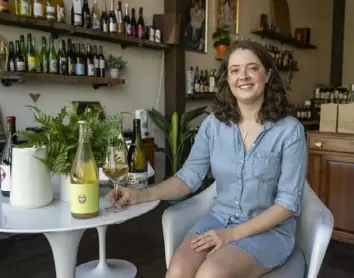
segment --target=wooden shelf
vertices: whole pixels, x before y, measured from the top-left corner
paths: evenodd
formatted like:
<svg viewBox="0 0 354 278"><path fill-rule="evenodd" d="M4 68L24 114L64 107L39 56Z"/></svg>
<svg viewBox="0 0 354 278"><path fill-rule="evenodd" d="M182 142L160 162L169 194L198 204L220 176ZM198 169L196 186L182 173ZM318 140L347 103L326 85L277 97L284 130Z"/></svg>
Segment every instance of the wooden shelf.
<svg viewBox="0 0 354 278"><path fill-rule="evenodd" d="M207 93L200 93L188 94L186 95L186 99L192 100L199 99L213 99L215 97L215 93L211 93L205 92Z"/></svg>
<svg viewBox="0 0 354 278"><path fill-rule="evenodd" d="M19 72L14 72L0 71L0 78L3 85L7 87L11 86L15 82L21 83L25 81L33 81L48 82L59 83L82 84L88 84L93 86L93 88L97 89L100 87L110 87L114 85L118 85L125 84L125 79L113 79L106 77L96 77L78 76L74 76L54 74L41 73Z"/></svg>
<svg viewBox="0 0 354 278"><path fill-rule="evenodd" d="M37 30L51 33L56 36L63 35L80 37L95 40L111 42L120 44L124 48L127 46L133 46L138 47L158 50L162 50L169 49L169 45L161 43L152 42L147 40L121 35L114 33L105 33L101 31L80 27L75 27L71 25L62 23L52 22L45 20L29 18L19 16L9 13L0 13L0 24L5 25L19 27L29 29Z"/></svg>
<svg viewBox="0 0 354 278"><path fill-rule="evenodd" d="M276 40L284 44L287 44L295 47L301 49L315 49L318 47L317 46L300 41L290 36L286 36L276 32L268 30L262 30L256 29L258 30L252 30L251 33L261 36L261 37Z"/></svg>

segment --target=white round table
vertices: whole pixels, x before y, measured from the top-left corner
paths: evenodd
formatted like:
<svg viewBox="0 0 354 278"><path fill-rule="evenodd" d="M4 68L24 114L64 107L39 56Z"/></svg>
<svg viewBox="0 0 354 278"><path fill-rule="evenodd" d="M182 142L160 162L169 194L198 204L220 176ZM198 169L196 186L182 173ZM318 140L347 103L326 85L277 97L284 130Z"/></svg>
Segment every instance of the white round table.
<svg viewBox="0 0 354 278"><path fill-rule="evenodd" d="M83 220L75 219L71 217L69 203L60 201L57 197L48 205L44 207L36 209L21 209L13 207L10 203L8 198L0 197L0 232L9 233L43 233L49 241L53 253L56 271L56 278L91 278L102 277L109 278L113 277L132 278L136 276L137 270L133 264L127 261L119 260L106 259L105 251L106 251L105 241L107 225L118 224L146 213L155 208L160 202L156 201L130 206L124 211L116 213L104 211L109 204L106 195L109 190L101 189L100 206L100 212L99 216L91 219ZM90 228L97 228L99 236L99 249L100 255L99 260L86 263L81 265L76 268L78 247L82 236L85 230Z"/></svg>

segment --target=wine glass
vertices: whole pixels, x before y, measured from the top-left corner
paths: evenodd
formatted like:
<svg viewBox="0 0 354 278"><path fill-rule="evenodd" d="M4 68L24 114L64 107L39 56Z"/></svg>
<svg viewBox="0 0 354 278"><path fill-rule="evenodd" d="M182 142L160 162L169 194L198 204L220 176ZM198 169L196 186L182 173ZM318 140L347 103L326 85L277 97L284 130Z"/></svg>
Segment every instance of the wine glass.
<svg viewBox="0 0 354 278"><path fill-rule="evenodd" d="M111 145L107 146L102 169L104 174L113 182L114 186L115 194L118 191L119 183L128 173L129 168L128 167L127 156L127 152L122 143L118 145L112 146ZM122 211L126 209L125 207L121 207L116 201L112 206L106 208L106 211L114 212L118 212Z"/></svg>

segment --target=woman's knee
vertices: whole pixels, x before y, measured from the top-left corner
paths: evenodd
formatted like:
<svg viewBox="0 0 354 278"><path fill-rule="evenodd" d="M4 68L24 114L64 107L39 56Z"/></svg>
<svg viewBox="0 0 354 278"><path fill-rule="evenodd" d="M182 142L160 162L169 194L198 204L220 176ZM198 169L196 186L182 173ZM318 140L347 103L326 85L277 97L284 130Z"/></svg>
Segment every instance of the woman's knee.
<svg viewBox="0 0 354 278"><path fill-rule="evenodd" d="M174 256L169 266L166 274L166 278L180 278L185 277L185 271L189 272L188 271L188 262L186 262L186 260L180 256L176 255L178 256Z"/></svg>
<svg viewBox="0 0 354 278"><path fill-rule="evenodd" d="M200 267L197 272L195 278L214 278L216 277L221 278L228 277L223 269L215 263L216 262L206 260Z"/></svg>

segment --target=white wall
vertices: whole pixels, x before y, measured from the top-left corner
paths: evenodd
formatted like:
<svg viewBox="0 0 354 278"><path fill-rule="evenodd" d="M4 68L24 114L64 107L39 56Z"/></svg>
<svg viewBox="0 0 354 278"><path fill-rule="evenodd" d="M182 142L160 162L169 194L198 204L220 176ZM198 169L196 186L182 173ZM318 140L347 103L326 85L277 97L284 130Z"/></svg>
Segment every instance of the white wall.
<svg viewBox="0 0 354 278"><path fill-rule="evenodd" d="M79 85L52 83L45 83L45 80L41 83L28 82L23 84L15 84L11 87L4 87L0 84L0 110L4 121L5 117L9 115L13 115L17 117L17 128L22 129L29 126L33 126L33 119L31 113L24 105L34 105L49 113L57 113L65 105L70 101L74 100L91 101L100 101L105 108L105 114L110 115L122 111L134 112L135 109L156 107L158 93L161 89L160 99L158 106L159 111L164 111L163 55L163 51L159 51L130 47L122 51L118 44L89 40L73 37L74 42L98 44L103 44L104 54L106 57L110 54L119 55L123 52L124 57L128 62L127 67L122 74L126 81L126 85L120 85L109 88L102 88L95 90L89 85ZM139 5L143 6L144 10L144 20L147 25L152 24L152 17L153 13L163 13L164 9L163 0L129 0L130 8L134 7L138 9ZM36 39L37 46L40 50L41 39L42 35L49 37L50 33L44 33L29 29L11 27L0 25L0 33L9 40L17 40L23 33L27 38L27 33L31 32ZM66 8L66 18L68 23L70 22L71 0L65 0ZM36 94L41 94L39 100L34 104L29 94L31 93ZM125 122L125 126L131 128L133 119L127 116ZM108 8L110 1L106 0ZM58 50L59 39L56 48ZM89 0L90 6L93 1Z"/></svg>

